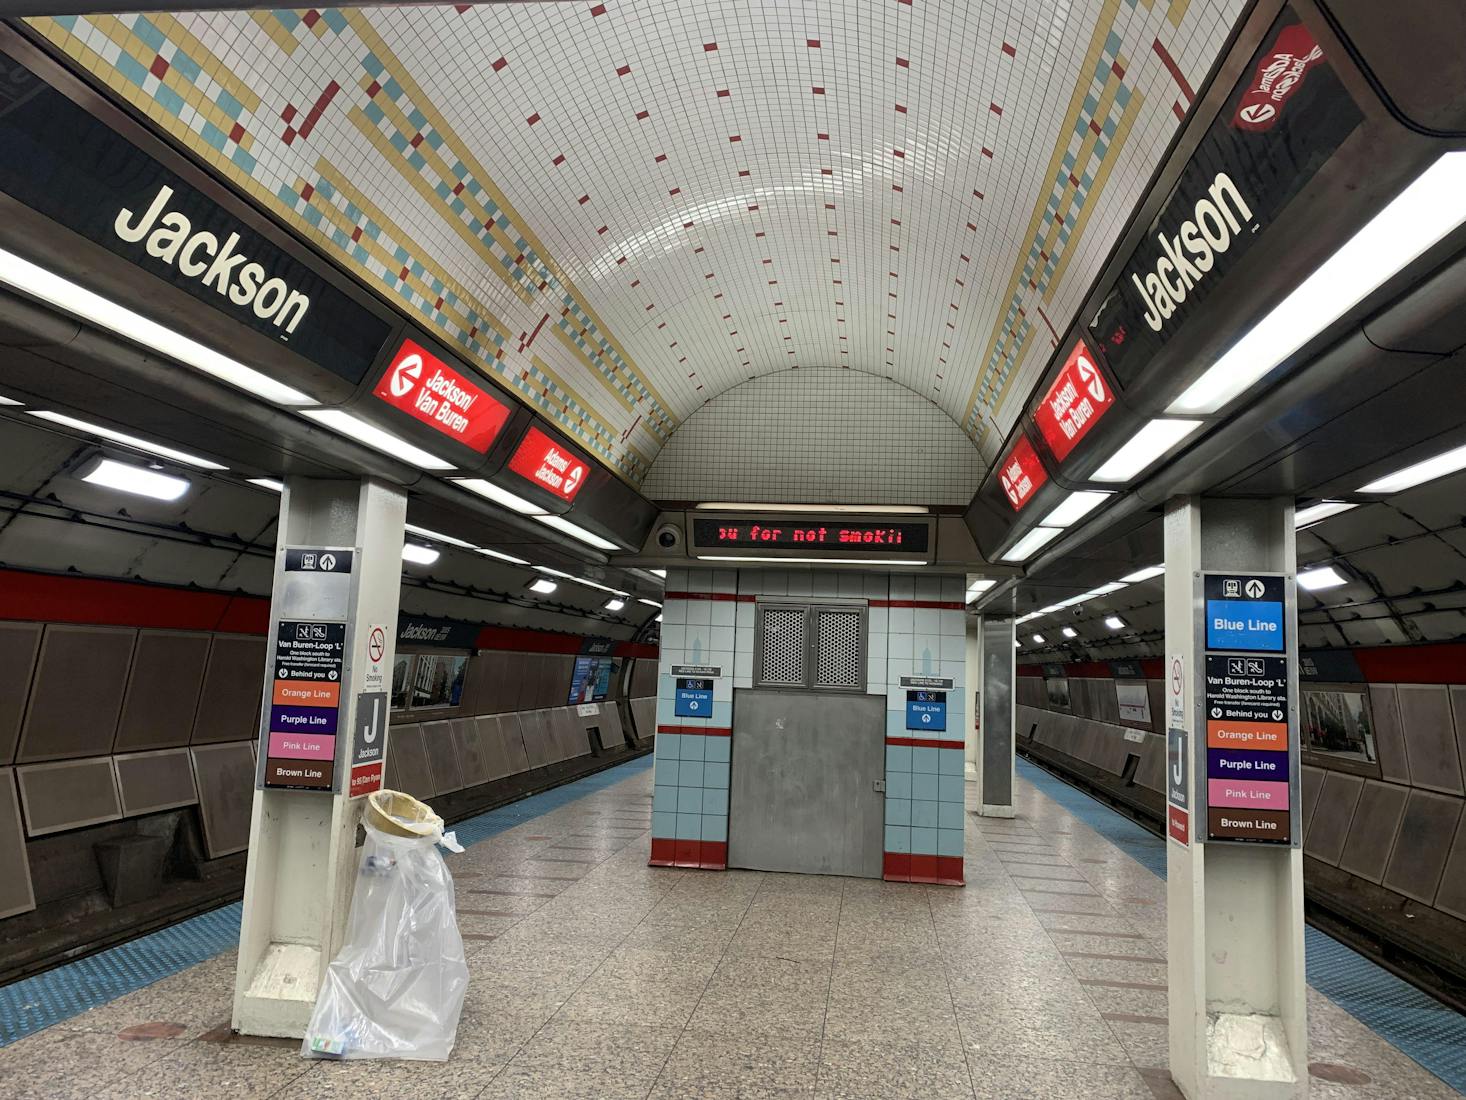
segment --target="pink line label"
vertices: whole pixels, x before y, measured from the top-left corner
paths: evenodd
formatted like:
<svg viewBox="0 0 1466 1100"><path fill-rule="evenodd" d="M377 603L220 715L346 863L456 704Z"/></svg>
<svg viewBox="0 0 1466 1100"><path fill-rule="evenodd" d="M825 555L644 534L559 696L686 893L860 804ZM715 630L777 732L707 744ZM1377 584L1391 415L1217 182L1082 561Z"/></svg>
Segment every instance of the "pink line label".
<svg viewBox="0 0 1466 1100"><path fill-rule="evenodd" d="M319 760L333 761L335 757L335 735L272 732L269 736L268 756L275 758Z"/></svg>
<svg viewBox="0 0 1466 1100"><path fill-rule="evenodd" d="M1212 807L1247 808L1277 810L1289 809L1288 783L1226 779L1208 779L1208 804Z"/></svg>

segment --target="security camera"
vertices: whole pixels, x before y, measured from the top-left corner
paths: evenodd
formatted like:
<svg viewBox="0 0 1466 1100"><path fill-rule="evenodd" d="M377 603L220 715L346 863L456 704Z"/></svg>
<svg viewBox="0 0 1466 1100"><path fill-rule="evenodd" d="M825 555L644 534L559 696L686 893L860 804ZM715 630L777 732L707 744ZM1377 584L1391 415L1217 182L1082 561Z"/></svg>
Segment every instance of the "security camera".
<svg viewBox="0 0 1466 1100"><path fill-rule="evenodd" d="M681 544L682 538L682 530L674 524L666 524L656 531L656 541L658 546L665 550L673 550Z"/></svg>

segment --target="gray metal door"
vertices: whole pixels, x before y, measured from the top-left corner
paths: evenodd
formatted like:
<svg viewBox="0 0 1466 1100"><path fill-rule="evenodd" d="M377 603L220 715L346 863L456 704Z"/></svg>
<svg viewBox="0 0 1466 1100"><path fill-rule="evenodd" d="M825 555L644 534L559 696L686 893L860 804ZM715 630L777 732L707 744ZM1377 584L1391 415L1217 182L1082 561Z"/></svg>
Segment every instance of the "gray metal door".
<svg viewBox="0 0 1466 1100"><path fill-rule="evenodd" d="M874 785L884 778L885 697L855 694L742 689L735 692L729 823L729 867L880 878L883 870L884 796Z"/></svg>

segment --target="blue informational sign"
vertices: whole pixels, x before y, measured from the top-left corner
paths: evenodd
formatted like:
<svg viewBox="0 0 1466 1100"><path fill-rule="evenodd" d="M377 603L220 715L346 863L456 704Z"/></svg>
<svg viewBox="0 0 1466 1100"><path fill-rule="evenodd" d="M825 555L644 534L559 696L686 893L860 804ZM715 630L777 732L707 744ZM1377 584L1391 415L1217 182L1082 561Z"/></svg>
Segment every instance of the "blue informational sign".
<svg viewBox="0 0 1466 1100"><path fill-rule="evenodd" d="M1204 597L1206 616L1206 649L1213 650L1256 652L1281 652L1285 651L1284 595L1282 578L1217 574L1207 574L1204 579Z"/></svg>
<svg viewBox="0 0 1466 1100"><path fill-rule="evenodd" d="M906 727L908 731L945 731L947 727L947 712L946 691L912 690L907 692Z"/></svg>
<svg viewBox="0 0 1466 1100"><path fill-rule="evenodd" d="M674 715L678 717L712 717L713 683L710 679L677 678L674 701Z"/></svg>

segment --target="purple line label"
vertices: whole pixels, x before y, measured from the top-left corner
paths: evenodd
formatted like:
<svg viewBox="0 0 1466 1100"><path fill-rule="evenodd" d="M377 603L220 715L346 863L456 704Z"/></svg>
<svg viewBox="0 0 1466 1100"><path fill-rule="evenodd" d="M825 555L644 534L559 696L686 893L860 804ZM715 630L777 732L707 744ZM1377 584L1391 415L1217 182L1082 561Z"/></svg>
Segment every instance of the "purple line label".
<svg viewBox="0 0 1466 1100"><path fill-rule="evenodd" d="M302 707L290 706L271 706L270 732L291 732L325 734L333 734L337 733L338 713L337 708Z"/></svg>
<svg viewBox="0 0 1466 1100"><path fill-rule="evenodd" d="M1289 773L1287 752L1238 749L1208 749L1208 777L1212 779L1244 779L1287 782Z"/></svg>

